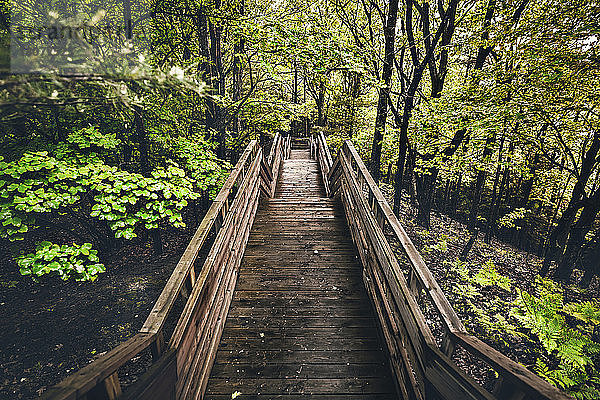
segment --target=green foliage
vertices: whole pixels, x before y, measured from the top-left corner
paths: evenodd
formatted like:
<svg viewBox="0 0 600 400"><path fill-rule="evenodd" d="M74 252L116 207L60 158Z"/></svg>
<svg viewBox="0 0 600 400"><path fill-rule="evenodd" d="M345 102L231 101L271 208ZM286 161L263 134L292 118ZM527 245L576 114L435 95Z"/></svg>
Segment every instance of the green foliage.
<svg viewBox="0 0 600 400"><path fill-rule="evenodd" d="M564 306L563 311L568 314L579 319L579 320L588 325L597 326L595 325L600 325L600 303L597 301L586 301L579 303L570 303Z"/></svg>
<svg viewBox="0 0 600 400"><path fill-rule="evenodd" d="M528 211L524 208L518 208L506 214L499 219L498 224L501 226L508 228L513 228L517 230L521 229L521 226L516 223L525 217Z"/></svg>
<svg viewBox="0 0 600 400"><path fill-rule="evenodd" d="M201 196L195 187L202 189L216 188L225 171L214 157L210 162L199 157L194 160L188 152L188 168L195 171L196 177L202 182L188 176L175 162L167 160L165 166L155 168L148 176L123 170L105 163L100 156L100 152L106 154L121 143L113 134L102 134L95 128L90 127L70 133L66 143L61 143L53 148L54 155L46 151L25 153L9 163L0 158L0 237L13 241L21 241L38 228L87 229L90 237L95 238L106 248L112 241L104 232L112 232L114 239L133 239L144 231L170 226L180 228L185 226L182 213L189 203ZM62 278L66 279L72 276L79 280L90 280L105 269L93 265L84 267L76 262L77 253L72 246L59 247L64 256L45 264L40 260L48 260L48 252L58 252L56 245L49 247L46 241L34 254L18 260L22 273L36 277L52 271L59 271Z"/></svg>
<svg viewBox="0 0 600 400"><path fill-rule="evenodd" d="M540 376L577 398L584 399L593 399L600 394L594 385L599 383L599 375L596 366L600 352L600 345L590 338L598 315L598 304L592 302L564 304L564 296L559 286L551 280L536 278L534 295L513 286L510 279L498 273L493 263L488 261L473 275L467 263L457 260L453 263L446 263L453 283L450 289L450 298L458 310L475 316L475 324L466 327L478 335L506 347L511 346L506 337L519 338L526 341L531 351L539 356L533 368ZM511 302L490 294L482 295L481 290L486 287L499 287L506 293L516 293L516 299ZM564 313L574 316L584 323L573 328L566 321Z"/></svg>
<svg viewBox="0 0 600 400"><path fill-rule="evenodd" d="M424 248L424 252L428 253L435 250L436 251L441 253L445 253L448 251L448 247L447 240L443 239L440 239L439 241L433 244L425 246Z"/></svg>
<svg viewBox="0 0 600 400"><path fill-rule="evenodd" d="M518 320L523 327L528 329L541 344L545 352L536 362L535 370L548 381L565 390L576 398L587 399L594 399L600 397L600 392L593 385L600 383L600 374L597 368L598 355L600 354L600 345L592 340L590 330L580 326L573 328L567 323L563 313L568 312L581 316L584 324L592 324L597 313L598 309L590 304L570 304L564 305L562 290L553 281L537 277L535 295L530 294L522 290L517 289L518 295L513 304L510 315ZM547 360L558 359L558 365L554 368L549 368ZM586 317L591 314L591 318Z"/></svg>
<svg viewBox="0 0 600 400"><path fill-rule="evenodd" d="M178 227L184 227L181 212L188 204L188 200L198 199L199 194L193 191L192 182L186 176L184 171L174 163L166 168L158 168L153 171L151 177L145 177L139 174L134 174L112 168L106 169L101 167L96 170L91 170L92 174L88 181L97 194L91 207L90 216L106 221L115 233L115 237L129 239L137 236L135 232L136 228L143 224L146 229L157 229L161 223Z"/></svg>
<svg viewBox="0 0 600 400"><path fill-rule="evenodd" d="M95 127L91 126L71 133L66 141L80 150L88 149L94 147L107 150L114 150L122 142L116 138L116 134L103 134Z"/></svg>
<svg viewBox="0 0 600 400"><path fill-rule="evenodd" d="M105 271L104 265L100 263L96 250L92 249L92 243L85 243L82 245L62 245L54 244L48 241L43 241L37 245L35 253L20 256L17 261L19 268L22 275L31 275L34 279L47 274L57 274L64 280L74 277L78 281L93 281L97 278L98 274Z"/></svg>
<svg viewBox="0 0 600 400"><path fill-rule="evenodd" d="M0 162L0 185L3 189L0 205L0 217L2 224L0 235L12 241L24 239L24 234L36 227L36 220L44 214L69 212L76 213L89 208L88 217L107 222L117 238L123 237L129 239L136 236L134 232L136 226L143 223L147 229L156 229L160 221L178 227L183 227L181 211L191 200L200 196L193 191L192 182L176 164L154 170L151 177L120 170L116 167L109 166L97 159L83 165L73 159L58 159L45 152L25 153L21 158L13 162Z"/></svg>
<svg viewBox="0 0 600 400"><path fill-rule="evenodd" d="M489 260L479 270L476 274L472 275L468 264L457 259L454 263L449 263L449 273L453 276L452 295L456 304L465 312L476 316L476 323L478 330L482 330L489 340L508 346L508 342L504 339L505 335L516 337L521 336L517 326L506 316L507 302L497 296L486 296L482 295L481 289L488 286L496 286L510 292L511 281L497 272L493 263Z"/></svg>
<svg viewBox="0 0 600 400"><path fill-rule="evenodd" d="M512 336L526 341L529 350L538 356L533 369L546 380L578 399L596 399L600 394L596 386L600 383L600 374L597 368L600 354L600 344L592 340L593 329L599 322L600 308L597 302L588 302L564 304L564 296L561 287L551 280L536 277L534 295L513 285L509 278L498 273L493 263L488 261L475 274L471 274L468 264L458 260L453 263L447 263L453 283L450 297L458 309L475 316L475 326L469 326L475 333L503 346L511 346L504 338ZM482 296L481 288L495 286L516 296L511 303L493 295ZM564 315L572 315L580 323L576 326L569 325Z"/></svg>
<svg viewBox="0 0 600 400"><path fill-rule="evenodd" d="M167 155L178 161L186 172L191 177L195 191L208 191L213 199L220 187L224 182L231 167L230 164L218 159L212 150L214 146L198 138L191 140L185 137L179 136L175 137L171 136L155 134L151 138L153 142L159 144Z"/></svg>
<svg viewBox="0 0 600 400"><path fill-rule="evenodd" d="M564 317L558 313L563 307L563 297L561 292L556 284L549 280L538 279L536 288L537 296L532 295L525 291L517 288L517 295L511 315L538 337L545 349L550 353L558 348L563 336L561 331L565 324Z"/></svg>
<svg viewBox="0 0 600 400"><path fill-rule="evenodd" d="M488 260L484 265L477 273L473 278L474 282L483 287L488 286L497 286L509 292L510 292L511 288L511 282L509 278L498 273L493 262Z"/></svg>

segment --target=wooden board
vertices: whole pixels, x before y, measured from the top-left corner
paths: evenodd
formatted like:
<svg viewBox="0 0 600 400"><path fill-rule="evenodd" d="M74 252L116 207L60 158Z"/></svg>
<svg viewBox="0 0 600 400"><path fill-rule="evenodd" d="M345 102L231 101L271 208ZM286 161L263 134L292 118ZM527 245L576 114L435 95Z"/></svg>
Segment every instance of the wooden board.
<svg viewBox="0 0 600 400"><path fill-rule="evenodd" d="M376 321L362 282L362 270L355 252L341 206L337 201L326 198L318 164L309 158L309 150L292 150L290 159L283 162L275 198L262 201L256 217L240 269L236 288L204 399L230 399L233 392L240 391L243 399L309 398L314 399L397 399L387 360L377 333Z"/></svg>

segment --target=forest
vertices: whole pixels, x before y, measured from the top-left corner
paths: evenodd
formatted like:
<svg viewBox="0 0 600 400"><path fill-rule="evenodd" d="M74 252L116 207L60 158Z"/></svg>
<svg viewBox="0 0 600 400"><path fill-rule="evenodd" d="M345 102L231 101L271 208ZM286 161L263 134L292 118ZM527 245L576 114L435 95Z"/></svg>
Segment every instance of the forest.
<svg viewBox="0 0 600 400"><path fill-rule="evenodd" d="M600 399L600 3L592 0L197 0L0 1L0 323L0 398L33 398L137 332L147 314L206 211L249 142L256 139L266 150L277 133L301 138L322 132L333 154L350 139L470 333L577 399ZM480 370L473 372L482 383L492 371Z"/></svg>

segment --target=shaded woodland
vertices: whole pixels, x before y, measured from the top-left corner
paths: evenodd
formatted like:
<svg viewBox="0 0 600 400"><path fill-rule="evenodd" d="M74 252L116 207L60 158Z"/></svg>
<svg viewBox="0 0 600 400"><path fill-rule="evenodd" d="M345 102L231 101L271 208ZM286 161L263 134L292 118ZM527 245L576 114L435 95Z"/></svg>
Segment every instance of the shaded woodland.
<svg viewBox="0 0 600 400"><path fill-rule="evenodd" d="M91 1L36 6L0 0L1 57L0 94L0 228L2 303L31 300L24 293L34 287L80 290L114 276L110 269L137 268L127 254L169 258L181 251L186 240L173 240L178 232L189 237L249 142L256 138L266 149L276 133L303 137L322 132L334 152L350 139L422 251L428 253L449 297L465 318L473 318L468 329L496 348L510 353L508 343L521 342L522 353L509 354L551 383L579 399L599 399L600 268L600 3L587 0L359 0L274 1L224 0L109 0L100 7ZM90 25L123 28L110 45L100 39L85 48L85 56L65 64L48 64L54 54L82 54L77 41L58 41L53 48L31 49L35 37L10 38L16 20L25 27ZM12 367L2 363L1 395L28 398L36 389L19 382ZM32 73L12 73L10 47L25 47ZM498 259L524 254L535 260L517 278L513 262L499 268ZM12 363L17 347L5 339L0 354ZM2 321L18 317L18 307L0 311ZM47 387L65 375L63 371L37 385ZM28 372L37 361L35 356L18 364ZM70 368L89 362L90 354L81 356ZM494 245L506 253L483 256ZM496 303L488 311L481 305L492 298Z"/></svg>

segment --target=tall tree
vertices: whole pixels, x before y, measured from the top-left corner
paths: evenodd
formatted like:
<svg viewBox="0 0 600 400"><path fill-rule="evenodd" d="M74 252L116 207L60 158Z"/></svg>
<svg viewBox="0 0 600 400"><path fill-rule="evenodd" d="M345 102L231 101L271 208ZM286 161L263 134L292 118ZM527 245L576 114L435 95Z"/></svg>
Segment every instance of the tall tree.
<svg viewBox="0 0 600 400"><path fill-rule="evenodd" d="M381 85L378 96L377 109L370 161L371 174L376 181L379 181L381 166L381 155L382 143L388 112L388 99L390 95L392 77L395 55L395 45L396 29L399 0L390 0L387 13L386 23L384 29L385 53L382 68L381 81Z"/></svg>
<svg viewBox="0 0 600 400"><path fill-rule="evenodd" d="M445 77L445 71L447 67L447 56L444 52L438 57L439 69L430 64L437 62L435 57L438 44L443 37L444 43L449 44L455 29L456 10L459 0L450 0L445 10L442 2L438 2L436 13L441 17L434 35L431 29L433 12L429 7L429 3L425 2L420 6L412 0L406 0L406 8L404 22L412 66L412 73L409 79L406 91L403 95L402 112L399 129L399 153L396 166L396 173L394 187L394 211L399 212L407 151L409 147L408 131L410 121L415 104L415 97L420 87L425 69L429 67L437 81L435 91L431 94L440 95ZM421 21L421 33L425 55L421 58L419 54L419 48L415 39L415 32L413 11L414 7L418 10ZM429 200L430 194L422 197L422 204L426 204ZM422 221L427 227L429 223L428 218ZM424 182L422 186L424 190L428 183Z"/></svg>

